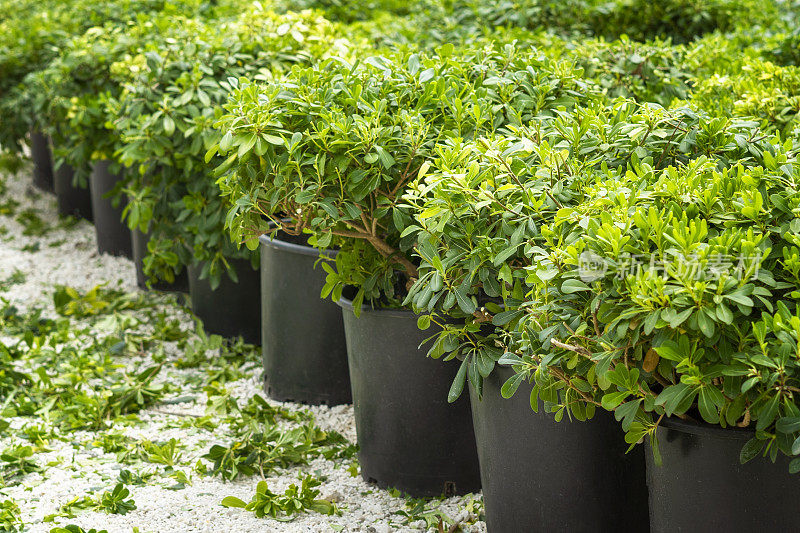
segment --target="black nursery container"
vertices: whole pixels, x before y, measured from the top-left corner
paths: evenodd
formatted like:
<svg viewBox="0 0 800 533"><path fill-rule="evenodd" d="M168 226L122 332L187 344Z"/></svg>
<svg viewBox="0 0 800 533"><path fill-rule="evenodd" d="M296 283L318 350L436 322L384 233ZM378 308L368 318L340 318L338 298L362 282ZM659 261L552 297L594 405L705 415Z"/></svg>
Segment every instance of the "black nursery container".
<svg viewBox="0 0 800 533"><path fill-rule="evenodd" d="M259 342L261 321L260 296L260 281L259 272L253 269L248 260L229 259L236 271L238 278L238 283L232 281L227 274L223 274L220 285L213 291L209 279L200 279L202 265L188 266L189 289L192 311L203 321L206 331L226 337L242 336L246 342L255 343Z"/></svg>
<svg viewBox="0 0 800 533"><path fill-rule="evenodd" d="M480 489L480 478L469 402L465 396L450 405L447 400L448 392L458 368L458 361L445 362L427 357L427 349L418 347L432 332L418 330L417 315L405 310L375 309L363 306L360 318L354 315L351 301L344 299L339 302L343 310L362 478L383 488L392 487L412 496L425 497L473 492Z"/></svg>
<svg viewBox="0 0 800 533"><path fill-rule="evenodd" d="M342 312L336 304L319 296L325 281L325 273L317 263L320 259L320 251L304 244L305 239L290 236L281 232L274 239L266 235L261 236L261 331L263 363L265 372L265 391L271 398L281 401L294 401L303 403L337 405L351 402L351 393ZM329 257L334 257L336 252L324 252Z"/></svg>
<svg viewBox="0 0 800 533"><path fill-rule="evenodd" d="M503 399L500 392L502 385L514 372L510 369L498 366L484 381L482 400L470 386L470 395L480 464L487 529L489 533L542 533L559 532L582 533L620 532L633 533L648 531L648 508L643 449L639 446L626 455L627 447L620 426L608 412L598 412L592 420L584 422L564 420L556 422L550 413L532 411L530 403L530 385L522 384L511 399Z"/></svg>
<svg viewBox="0 0 800 533"><path fill-rule="evenodd" d="M74 168L70 165L66 163L62 163L55 169L54 176L54 185L59 214L63 216L72 216L85 219L89 221L93 221L92 204L90 190L73 184L74 172Z"/></svg>
<svg viewBox="0 0 800 533"><path fill-rule="evenodd" d="M743 465L739 461L740 450L754 434L752 430L715 427L668 419L664 419L657 431L658 444L663 463L660 467L655 465L651 451L647 449L647 476L650 495L651 528L654 533L723 531L727 533L755 533L800 531L800 514L797 507L800 500L800 477L788 472L788 459L779 454L779 460L774 463L760 456Z"/></svg>
<svg viewBox="0 0 800 533"><path fill-rule="evenodd" d="M54 192L54 180L52 159L52 155L48 137L38 130L32 129L30 132L30 143L31 155L33 163L33 184L40 189L49 192Z"/></svg>
<svg viewBox="0 0 800 533"><path fill-rule="evenodd" d="M90 178L90 186L92 209L94 218L98 249L100 253L133 258L131 232L127 226L122 220L122 212L125 206L125 199L122 199L115 208L110 198L105 197L123 177L121 173L112 173L110 170L113 163L107 160L95 162Z"/></svg>
<svg viewBox="0 0 800 533"><path fill-rule="evenodd" d="M153 290L165 292L189 292L189 284L186 269L183 269L176 277L174 282L170 283L166 281L158 281L148 286L147 282L147 278L144 273L144 267L143 262L144 258L147 253L147 244L150 236L136 229L130 232L131 236L133 261L136 269L137 286L144 290Z"/></svg>

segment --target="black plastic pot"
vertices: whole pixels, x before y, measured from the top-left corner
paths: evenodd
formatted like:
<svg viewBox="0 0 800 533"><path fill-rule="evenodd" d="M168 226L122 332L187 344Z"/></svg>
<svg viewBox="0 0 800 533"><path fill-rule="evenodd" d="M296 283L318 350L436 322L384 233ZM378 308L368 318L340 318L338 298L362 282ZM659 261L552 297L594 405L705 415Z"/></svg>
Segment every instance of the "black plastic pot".
<svg viewBox="0 0 800 533"><path fill-rule="evenodd" d="M189 290L192 310L203 322L206 331L226 337L236 337L241 336L249 343L259 342L261 321L260 296L260 277L258 271L253 270L248 260L229 260L235 268L238 278L238 283L234 282L225 274L216 290L212 290L209 279L200 279L202 265L188 266ZM297 334L305 334L305 331L298 331Z"/></svg>
<svg viewBox="0 0 800 533"><path fill-rule="evenodd" d="M48 192L54 192L54 181L52 155L48 137L38 130L32 129L30 132L30 143L31 155L33 163L33 183L38 188Z"/></svg>
<svg viewBox="0 0 800 533"><path fill-rule="evenodd" d="M159 281L148 286L146 277L143 270L143 260L147 252L147 243L149 239L149 234L145 234L137 229L130 232L131 236L133 261L135 265L137 282L138 287L144 290L153 290L165 292L180 292L189 293L189 287L188 276L185 269L180 272L176 277L174 282L170 283L166 281Z"/></svg>
<svg viewBox="0 0 800 533"><path fill-rule="evenodd" d="M272 399L313 404L339 405L352 402L342 313L336 304L319 296L325 281L325 273L317 263L321 252L315 248L302 244L303 240L279 232L276 239L261 235L261 333L263 362L265 374L265 391ZM328 257L334 257L336 252L325 252Z"/></svg>
<svg viewBox="0 0 800 533"><path fill-rule="evenodd" d="M647 474L650 497L651 528L654 533L722 531L729 533L795 531L800 530L800 514L796 510L800 500L800 477L788 473L788 459L782 456L774 463L759 456L742 466L738 456L744 444L754 436L754 432L742 429L715 427L665 419L657 431L659 449L663 462L661 467L655 465L649 448L647 452Z"/></svg>
<svg viewBox="0 0 800 533"><path fill-rule="evenodd" d="M104 160L95 162L90 178L90 186L92 209L94 218L98 249L100 253L133 258L131 232L127 226L122 220L122 212L126 204L125 199L121 200L117 207L113 206L111 199L105 197L123 177L121 173L110 173L111 161Z"/></svg>
<svg viewBox="0 0 800 533"><path fill-rule="evenodd" d="M448 390L458 369L458 361L445 362L427 357L425 349L418 346L433 333L417 329L417 316L409 311L363 308L359 318L354 315L351 301L343 299L339 302L343 312L362 478L383 488L394 487L412 496L421 497L467 493L480 490L480 478L469 402L465 396L452 404L447 403Z"/></svg>
<svg viewBox="0 0 800 533"><path fill-rule="evenodd" d="M74 168L68 164L63 163L55 169L54 176L54 185L59 214L63 216L73 216L91 221L93 220L91 195L88 188L79 187L73 184Z"/></svg>
<svg viewBox="0 0 800 533"><path fill-rule="evenodd" d="M506 367L497 367L484 381L483 398L479 400L474 390L470 391L476 438L480 463L487 528L489 533L612 532L648 532L648 509L643 450L640 446L626 455L627 446L618 422L608 412L598 412L592 420L584 422L564 420L556 422L551 413L533 412L530 405L530 384L522 383L513 398L503 399L500 394L501 386L514 372Z"/></svg>

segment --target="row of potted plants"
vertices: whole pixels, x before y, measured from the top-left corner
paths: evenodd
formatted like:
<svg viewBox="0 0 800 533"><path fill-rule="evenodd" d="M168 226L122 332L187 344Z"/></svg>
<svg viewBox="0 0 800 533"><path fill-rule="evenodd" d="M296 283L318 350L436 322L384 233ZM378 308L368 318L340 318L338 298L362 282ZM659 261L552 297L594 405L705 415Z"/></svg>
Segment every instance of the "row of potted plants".
<svg viewBox="0 0 800 533"><path fill-rule="evenodd" d="M64 42L60 55L28 76L30 103L43 124L31 136L33 155L47 161L45 132L51 136L59 169L73 170L57 189L64 213L89 214L70 198L90 198L101 251L137 255L143 279L175 285L186 268L194 311L215 331L262 340L267 391L274 399L333 404L354 402L363 477L419 496L483 489L490 531L549 530L715 528L792 527L796 462L777 458L795 455L800 416L793 399L797 336L797 171L790 61L776 67L761 57L787 47L752 48L721 66L719 58L750 38L744 31L729 39L717 32L687 45L571 38L546 32L487 28L483 37L470 36L475 24L529 26L528 19L500 21L482 5L419 3L402 19L356 21L347 41L337 37L344 27L309 12L244 11L226 6L198 17L180 17L161 6L135 21L108 23ZM447 12L430 25L469 45L422 50L407 39L409 19ZM720 1L708 9L728 28L737 5ZM394 49L370 50L379 35L406 35ZM645 35L667 35L664 13ZM460 35L449 24L450 17L470 22ZM703 498L697 483L721 482ZM737 463L762 452L774 461ZM741 498L755 482L762 496ZM578 17L568 30L588 31ZM757 90L771 97L742 99ZM91 197L79 186L89 176ZM422 43L438 39L424 31Z"/></svg>

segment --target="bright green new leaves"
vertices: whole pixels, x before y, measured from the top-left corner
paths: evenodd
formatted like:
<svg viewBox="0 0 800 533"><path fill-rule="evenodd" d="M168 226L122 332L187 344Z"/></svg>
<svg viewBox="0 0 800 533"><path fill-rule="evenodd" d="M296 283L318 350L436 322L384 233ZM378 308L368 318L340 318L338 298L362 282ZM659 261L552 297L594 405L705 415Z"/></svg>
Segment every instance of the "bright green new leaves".
<svg viewBox="0 0 800 533"><path fill-rule="evenodd" d="M698 80L692 100L694 105L719 115L746 117L752 117L760 121L763 128L768 132L776 130L785 135L790 134L797 125L797 118L800 113L800 67L794 66L781 67L767 61L749 60L744 62L739 73L733 74L717 74Z"/></svg>

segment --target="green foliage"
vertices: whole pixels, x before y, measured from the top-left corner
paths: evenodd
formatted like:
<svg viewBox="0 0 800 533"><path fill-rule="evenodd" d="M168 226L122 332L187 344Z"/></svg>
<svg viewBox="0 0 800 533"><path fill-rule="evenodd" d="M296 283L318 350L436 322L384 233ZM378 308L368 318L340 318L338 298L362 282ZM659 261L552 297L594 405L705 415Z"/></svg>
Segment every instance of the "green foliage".
<svg viewBox="0 0 800 533"><path fill-rule="evenodd" d="M41 124L38 118L30 114L30 99L36 95L26 86L25 77L46 67L50 60L57 56L60 48L70 37L82 34L85 30L94 26L122 23L137 13L152 13L160 11L179 11L187 8L196 9L200 4L191 0L184 1L162 0L117 0L104 2L80 1L71 2L67 5L56 0L3 0L0 4L0 10L4 15L0 25L0 115L2 122L0 129L0 144L6 149L19 150L19 143L32 125Z"/></svg>
<svg viewBox="0 0 800 533"><path fill-rule="evenodd" d="M676 42L687 42L704 33L716 30L731 30L743 21L768 23L777 13L775 3L767 1L740 2L729 0L696 1L692 0L667 0L660 2L652 2L645 0L621 0L610 2L595 0L544 1L540 0L457 0L454 4L456 15L462 23L474 26L514 26L532 29L542 27L552 28L564 32L582 32L613 39L625 34L635 40L644 40L658 37L670 38Z"/></svg>
<svg viewBox="0 0 800 533"><path fill-rule="evenodd" d="M584 76L597 81L610 98L622 97L631 98L641 103L657 103L668 108L674 100L684 100L689 96L691 75L684 67L686 48L681 46L672 46L669 41L656 40L651 42L640 43L623 36L619 39L611 42L600 40L590 40L573 45L575 49L568 49L564 54L577 57L577 62L584 70Z"/></svg>
<svg viewBox="0 0 800 533"><path fill-rule="evenodd" d="M20 510L17 504L12 499L5 499L0 504L0 531L7 533L16 533L22 530L23 524L21 519Z"/></svg>
<svg viewBox="0 0 800 533"><path fill-rule="evenodd" d="M161 279L169 279L183 266L195 261L203 263L202 277L209 277L214 289L226 271L234 280L236 275L228 259L247 258L257 265L258 255L239 249L225 238L223 230L226 209L208 169L222 163L222 159L211 160L209 148L219 142L220 133L210 127L219 117L231 86L241 75L268 81L295 64L304 63L333 51L346 51L345 41L334 41L335 26L312 13L278 15L266 10L254 10L233 20L208 25L199 20L185 21L162 46L149 45L137 54L113 66L112 71L123 77L125 91L114 110L117 116L114 125L125 143L117 155L125 165L135 167L128 186L130 200L125 212L129 226L151 231L144 271Z"/></svg>
<svg viewBox="0 0 800 533"><path fill-rule="evenodd" d="M759 121L763 129L768 132L777 131L786 136L797 126L797 119L800 114L800 67L791 66L781 67L767 61L755 60L747 60L742 65L739 73L716 74L697 81L691 102L698 107L721 116L753 117Z"/></svg>
<svg viewBox="0 0 800 533"><path fill-rule="evenodd" d="M269 490L266 481L259 481L255 493L250 502L246 503L241 499L231 496L225 497L220 504L225 507L241 508L251 512L258 518L269 517L281 521L291 521L294 515L310 510L326 515L340 514L335 504L326 500L317 498L320 492L316 487L320 486L320 481L307 474L300 477L300 486L293 483L285 490L283 495L276 494Z"/></svg>
<svg viewBox="0 0 800 533"><path fill-rule="evenodd" d="M32 472L36 472L41 469L32 458L34 454L34 449L30 446L15 445L7 448L0 453L0 484L7 485L9 481L14 481Z"/></svg>
<svg viewBox="0 0 800 533"><path fill-rule="evenodd" d="M97 499L97 509L105 512L109 514L117 514L124 515L128 512L136 509L135 502L131 499L127 499L131 492L120 482L110 491L106 491Z"/></svg>
<svg viewBox="0 0 800 533"><path fill-rule="evenodd" d="M534 333L543 344L533 343L517 352L537 359L541 349L552 346L546 364L576 369L583 398L615 412L632 444L653 431L660 416L689 416L712 424L754 426L759 444L774 460L778 452L795 453L796 428L789 422L799 414L792 398L798 371L794 362L798 344L793 311L800 281L796 274L797 238L793 235L798 201L796 164L781 154L765 157L764 166L747 169L737 165L721 171L703 157L683 167L654 172L645 163L619 180L636 192L625 198L589 198L575 211L586 216L583 228L564 218L551 225L553 243L537 256L537 269L548 268L557 257L560 267L547 281L527 277L537 295L547 290L549 303L531 316L525 304L516 332L520 340ZM611 267L589 283L579 280L581 253L608 260ZM649 262L632 269L624 267L625 259L647 257ZM559 404L569 411L569 397Z"/></svg>
<svg viewBox="0 0 800 533"><path fill-rule="evenodd" d="M223 396L215 400L214 410L230 413L234 440L230 445L214 444L203 457L213 464L209 474L218 475L227 480L232 480L242 475L247 476L258 474L263 478L278 468L307 464L309 458L321 455L327 458L349 458L355 454L355 448L336 432L327 432L310 423L287 429L276 425L276 417L298 419L298 415L274 408L260 396L254 396L243 409Z"/></svg>
<svg viewBox="0 0 800 533"><path fill-rule="evenodd" d="M76 525L71 524L63 527L56 527L51 529L49 533L108 533L107 530L98 530L93 528L88 530L86 530Z"/></svg>
<svg viewBox="0 0 800 533"><path fill-rule="evenodd" d="M500 327L519 318L518 304L528 295L526 265L553 238L543 231L550 223L574 216L572 208L584 200L587 189L614 190L603 185L630 165L638 169L641 159L658 169L687 162L703 154L713 154L720 166L757 164L779 148L765 140L752 123L700 116L685 108L669 111L654 105L638 106L623 100L610 105L576 109L574 114L536 121L529 127L514 129L515 134L462 143L441 149L428 172L411 184L404 198L416 219L403 233L414 236L420 260L420 276L405 301L419 311L469 317L468 323L446 323L429 350L430 356L464 360L451 393L451 401L460 396L467 378L480 393L482 378L491 372L504 351L497 347L497 334L481 325L489 321ZM539 264L544 278L559 272L555 266L551 272ZM497 305L502 301L507 309L501 312Z"/></svg>
<svg viewBox="0 0 800 533"><path fill-rule="evenodd" d="M436 54L404 53L386 57L370 57L352 64L336 57L309 68L296 68L284 81L264 86L241 81L226 109L229 113L217 124L225 134L209 153L223 152L229 156L220 169L220 186L232 204L227 223L234 240L255 249L258 235L279 227L289 235L311 234L310 244L323 249L337 247L337 270L330 269L325 293L338 300L345 284L357 285L357 299L393 306L404 296L406 282L417 277L416 267L409 258L411 241L400 236L410 219L397 205L405 185L420 173L437 144L448 138L467 138L511 124L521 124L594 97L596 88L579 80L581 72L568 62L553 61L524 46L505 45L468 50L457 56L450 45L441 47Z"/></svg>
<svg viewBox="0 0 800 533"><path fill-rule="evenodd" d="M57 286L54 292L53 301L56 311L63 316L72 316L78 318L84 318L90 316L119 312L119 311L140 309L146 305L144 299L141 295L126 293L120 290L106 288L102 285L98 285L83 294L71 287L63 286Z"/></svg>

